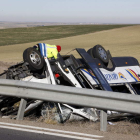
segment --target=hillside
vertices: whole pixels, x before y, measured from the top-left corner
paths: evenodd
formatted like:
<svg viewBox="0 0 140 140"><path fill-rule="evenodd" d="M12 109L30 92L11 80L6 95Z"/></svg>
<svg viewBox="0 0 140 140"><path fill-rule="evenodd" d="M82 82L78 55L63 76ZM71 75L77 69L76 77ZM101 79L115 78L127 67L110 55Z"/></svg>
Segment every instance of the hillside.
<svg viewBox="0 0 140 140"><path fill-rule="evenodd" d="M111 29L124 27L129 26L133 26L131 25L64 25L58 26L58 25L56 26L51 26L33 27L19 28L1 29L0 32L0 46L9 45L15 44L28 43L36 41L45 40L56 39L63 38L67 37L80 35L84 34L97 32L100 31L107 30Z"/></svg>
<svg viewBox="0 0 140 140"><path fill-rule="evenodd" d="M80 35L69 37L59 39L45 40L28 43L20 44L15 45L1 46L0 56L0 60L2 61L9 62L17 62L22 61L22 54L25 49L29 47L32 47L33 45L38 43L41 42L53 44L58 44L62 46L62 49L61 54L65 54L71 50L75 48L85 48L86 50L92 47L97 44L100 44L106 48L104 49L109 49L113 57L114 56L133 56L137 58L140 62L140 54L139 56L140 48L140 25L135 25L137 26L121 27L123 28L114 29L92 33L87 34L83 35Z"/></svg>

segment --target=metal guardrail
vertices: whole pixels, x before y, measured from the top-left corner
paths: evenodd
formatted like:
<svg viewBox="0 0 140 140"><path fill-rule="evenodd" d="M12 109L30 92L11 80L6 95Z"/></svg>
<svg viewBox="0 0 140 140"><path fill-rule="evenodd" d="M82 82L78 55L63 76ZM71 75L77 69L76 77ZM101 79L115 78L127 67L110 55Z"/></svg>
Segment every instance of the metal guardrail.
<svg viewBox="0 0 140 140"><path fill-rule="evenodd" d="M123 112L133 113L140 114L140 96L122 93L113 92L97 90L81 88L70 87L66 86L54 85L45 84L32 82L27 82L15 80L11 80L1 79L0 82L0 95L17 97L25 99L27 98L40 100L64 103L76 105L87 107L92 107L104 110L111 110Z"/></svg>

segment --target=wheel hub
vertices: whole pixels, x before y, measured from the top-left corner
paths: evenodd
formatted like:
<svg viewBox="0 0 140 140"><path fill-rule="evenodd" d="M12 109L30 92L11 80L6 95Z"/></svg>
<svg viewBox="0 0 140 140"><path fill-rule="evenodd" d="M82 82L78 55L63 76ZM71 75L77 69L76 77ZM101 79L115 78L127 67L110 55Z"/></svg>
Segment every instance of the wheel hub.
<svg viewBox="0 0 140 140"><path fill-rule="evenodd" d="M105 50L100 47L99 46L98 50L100 57L104 59L105 61L107 59L107 55L105 51Z"/></svg>
<svg viewBox="0 0 140 140"><path fill-rule="evenodd" d="M30 55L30 58L31 62L37 65L40 65L41 61L40 57L37 53L33 51Z"/></svg>

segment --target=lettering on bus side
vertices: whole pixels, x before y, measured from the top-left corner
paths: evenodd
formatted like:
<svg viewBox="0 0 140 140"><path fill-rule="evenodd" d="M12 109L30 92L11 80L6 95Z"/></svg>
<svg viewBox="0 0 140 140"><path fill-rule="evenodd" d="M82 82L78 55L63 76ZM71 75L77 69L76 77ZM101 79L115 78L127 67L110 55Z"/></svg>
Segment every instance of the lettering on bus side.
<svg viewBox="0 0 140 140"><path fill-rule="evenodd" d="M118 75L115 73L111 73L113 74L104 74L104 75L107 81L108 80L109 81L114 80L118 80Z"/></svg>

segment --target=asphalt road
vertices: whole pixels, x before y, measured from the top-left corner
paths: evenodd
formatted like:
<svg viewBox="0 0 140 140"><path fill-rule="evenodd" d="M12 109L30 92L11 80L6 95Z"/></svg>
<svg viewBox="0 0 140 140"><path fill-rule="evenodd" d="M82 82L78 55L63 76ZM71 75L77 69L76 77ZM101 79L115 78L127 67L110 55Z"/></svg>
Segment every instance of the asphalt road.
<svg viewBox="0 0 140 140"><path fill-rule="evenodd" d="M0 128L0 140L74 140L74 139L62 137L48 135L44 134L40 134L28 132L19 131L10 129Z"/></svg>

